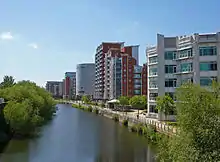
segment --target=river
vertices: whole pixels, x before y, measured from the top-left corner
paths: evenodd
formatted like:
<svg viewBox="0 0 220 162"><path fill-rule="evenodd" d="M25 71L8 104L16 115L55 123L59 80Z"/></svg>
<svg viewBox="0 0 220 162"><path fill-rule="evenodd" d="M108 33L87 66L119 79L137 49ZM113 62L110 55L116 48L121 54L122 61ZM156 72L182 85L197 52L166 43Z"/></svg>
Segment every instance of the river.
<svg viewBox="0 0 220 162"><path fill-rule="evenodd" d="M139 136L134 133L130 133L127 129L114 122L114 121L101 116L98 116L94 113L84 112L78 109L71 108L71 105L58 105L58 109L57 114L52 121L42 128L41 134L38 138L25 140L11 140L0 157L0 162L154 162L154 152L145 139Z"/></svg>

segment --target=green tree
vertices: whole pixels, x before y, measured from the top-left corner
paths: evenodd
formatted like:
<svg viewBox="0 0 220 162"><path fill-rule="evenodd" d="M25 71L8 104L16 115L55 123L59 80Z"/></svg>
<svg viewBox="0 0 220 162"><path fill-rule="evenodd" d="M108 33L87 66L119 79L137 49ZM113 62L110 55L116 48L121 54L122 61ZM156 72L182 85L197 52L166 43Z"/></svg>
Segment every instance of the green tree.
<svg viewBox="0 0 220 162"><path fill-rule="evenodd" d="M211 87L208 90L197 85L188 84L183 86L177 90L177 101L176 105L177 111L177 115L178 135L173 137L169 139L168 146L168 156L162 156L161 161L168 161L170 158L173 161L183 162L187 161L204 162L208 161L212 162L216 161L220 161L220 140L219 136L220 132L220 101L217 94L219 86L215 86Z"/></svg>
<svg viewBox="0 0 220 162"><path fill-rule="evenodd" d="M169 95L164 95L166 96L161 96L157 97L156 101L157 101L156 109L161 112L164 113L166 119L167 121L167 116L170 115L175 112L175 104L173 100Z"/></svg>
<svg viewBox="0 0 220 162"><path fill-rule="evenodd" d="M147 104L147 100L146 96L141 96L135 95L137 96L132 96L134 97L130 98L129 103L132 107L137 108L138 108L138 117L139 115L139 109L141 109L145 108L146 104Z"/></svg>
<svg viewBox="0 0 220 162"><path fill-rule="evenodd" d="M82 96L82 99L81 99L83 103L89 104L88 103L90 102L90 98L87 96L86 95Z"/></svg>
<svg viewBox="0 0 220 162"><path fill-rule="evenodd" d="M48 92L44 89L38 86L34 83L29 81L21 81L14 85L15 86L4 88L5 89L0 89L0 98L5 98L8 102L8 103L4 109L4 114L7 122L10 123L11 129L16 133L14 134L25 135L32 134L38 126L42 125L45 122L51 119L55 111L55 104L54 100Z"/></svg>
<svg viewBox="0 0 220 162"><path fill-rule="evenodd" d="M14 85L15 85L15 79L11 76L6 76L8 75L4 76L3 80L4 81L0 83L0 88L5 88L10 87Z"/></svg>
<svg viewBox="0 0 220 162"><path fill-rule="evenodd" d="M123 110L123 114L124 112L124 107L128 105L129 105L129 98L126 96L120 96L119 99L119 104L122 106Z"/></svg>

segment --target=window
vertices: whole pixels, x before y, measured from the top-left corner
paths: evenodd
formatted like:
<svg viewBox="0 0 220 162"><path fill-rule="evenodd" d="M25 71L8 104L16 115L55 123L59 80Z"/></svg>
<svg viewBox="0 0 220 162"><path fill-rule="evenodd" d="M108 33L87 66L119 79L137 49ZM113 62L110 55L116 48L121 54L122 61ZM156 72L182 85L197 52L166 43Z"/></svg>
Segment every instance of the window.
<svg viewBox="0 0 220 162"><path fill-rule="evenodd" d="M217 69L217 62L204 62L200 63L200 71L216 71Z"/></svg>
<svg viewBox="0 0 220 162"><path fill-rule="evenodd" d="M139 90L134 90L134 94L136 95L140 95L141 93L141 91Z"/></svg>
<svg viewBox="0 0 220 162"><path fill-rule="evenodd" d="M141 74L134 74L134 78L141 78Z"/></svg>
<svg viewBox="0 0 220 162"><path fill-rule="evenodd" d="M165 65L165 72L166 74L171 73L176 73L176 65Z"/></svg>
<svg viewBox="0 0 220 162"><path fill-rule="evenodd" d="M177 79L173 78L175 79L165 79L165 87L176 87L177 81Z"/></svg>
<svg viewBox="0 0 220 162"><path fill-rule="evenodd" d="M157 96L158 98L158 93L150 93L149 96L149 100L154 101L156 101Z"/></svg>
<svg viewBox="0 0 220 162"><path fill-rule="evenodd" d="M150 113L158 113L158 110L156 109L156 105L149 105L149 109Z"/></svg>
<svg viewBox="0 0 220 162"><path fill-rule="evenodd" d="M174 51L169 51L165 52L165 53L164 57L165 55L165 60L172 60L176 59L176 52Z"/></svg>
<svg viewBox="0 0 220 162"><path fill-rule="evenodd" d="M149 74L150 76L157 75L157 68L153 68L149 69Z"/></svg>
<svg viewBox="0 0 220 162"><path fill-rule="evenodd" d="M182 72L188 72L192 71L193 68L193 64L191 63L183 63L180 65L181 71Z"/></svg>
<svg viewBox="0 0 220 162"><path fill-rule="evenodd" d="M149 80L149 87L152 88L157 88L158 87L157 84L157 80L156 80L152 78L150 79Z"/></svg>
<svg viewBox="0 0 220 162"><path fill-rule="evenodd" d="M158 57L156 56L152 57L149 58L149 63L157 63L158 61Z"/></svg>
<svg viewBox="0 0 220 162"><path fill-rule="evenodd" d="M217 50L216 46L211 46L207 47L199 47L199 50L200 56L210 56L217 55Z"/></svg>
<svg viewBox="0 0 220 162"><path fill-rule="evenodd" d="M179 51L179 56L178 54L179 57L177 58L183 58L192 57L192 49L187 49Z"/></svg>
<svg viewBox="0 0 220 162"><path fill-rule="evenodd" d="M189 78L185 78L181 80L181 84L189 83L193 83L193 78L191 77Z"/></svg>
<svg viewBox="0 0 220 162"><path fill-rule="evenodd" d="M213 81L217 81L217 77L201 77L200 80L200 85L203 86L210 86L211 85Z"/></svg>

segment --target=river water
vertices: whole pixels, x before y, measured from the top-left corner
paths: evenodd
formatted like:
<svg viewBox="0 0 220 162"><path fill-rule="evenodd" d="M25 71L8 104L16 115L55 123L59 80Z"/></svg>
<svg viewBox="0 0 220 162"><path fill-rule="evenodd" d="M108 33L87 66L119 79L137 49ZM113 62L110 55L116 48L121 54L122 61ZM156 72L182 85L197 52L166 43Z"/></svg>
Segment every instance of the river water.
<svg viewBox="0 0 220 162"><path fill-rule="evenodd" d="M111 120L104 117L95 115L95 113L84 112L78 109L71 108L71 105L58 105L59 109L56 116L52 121L42 128L42 132L40 137L34 139L24 140L11 140L8 145L0 156L0 162L154 162L154 152L145 139L133 133L131 133L125 128Z"/></svg>

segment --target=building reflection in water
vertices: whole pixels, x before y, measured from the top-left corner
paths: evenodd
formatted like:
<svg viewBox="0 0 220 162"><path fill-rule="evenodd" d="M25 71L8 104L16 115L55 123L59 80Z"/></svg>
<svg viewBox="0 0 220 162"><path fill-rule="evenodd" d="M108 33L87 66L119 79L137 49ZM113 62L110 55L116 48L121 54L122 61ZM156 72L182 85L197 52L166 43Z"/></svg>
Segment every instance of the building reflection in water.
<svg viewBox="0 0 220 162"><path fill-rule="evenodd" d="M99 133L97 133L99 136L99 146L97 151L97 155L95 159L95 162L154 162L155 160L154 153L153 149L149 146L145 138L139 136L134 133L129 133L127 129L122 127L117 124L114 124L106 122L105 124L101 123L100 124L98 128L99 128ZM108 121L111 122L113 121Z"/></svg>

